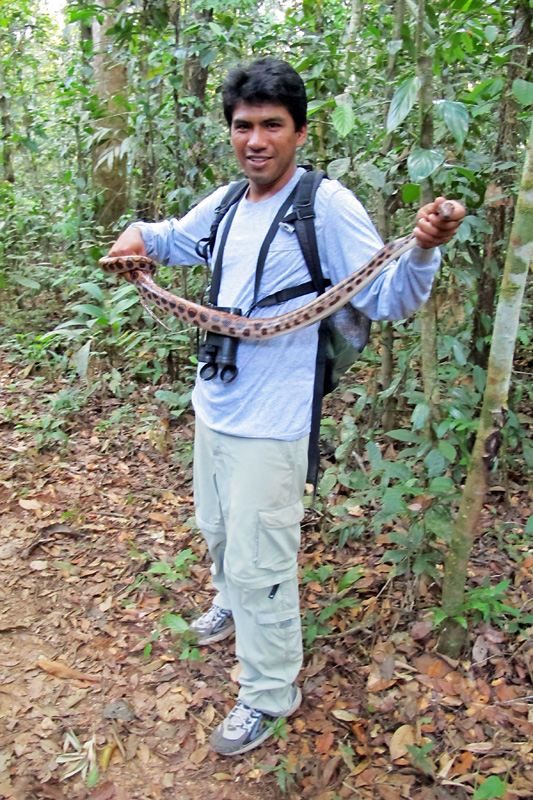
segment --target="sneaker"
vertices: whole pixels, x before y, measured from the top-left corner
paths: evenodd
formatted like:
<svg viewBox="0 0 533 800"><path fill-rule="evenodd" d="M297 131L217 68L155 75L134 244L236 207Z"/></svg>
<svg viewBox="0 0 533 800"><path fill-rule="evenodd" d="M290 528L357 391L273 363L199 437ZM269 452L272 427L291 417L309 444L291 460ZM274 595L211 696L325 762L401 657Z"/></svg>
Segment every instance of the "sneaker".
<svg viewBox="0 0 533 800"><path fill-rule="evenodd" d="M205 645L219 641L231 635L235 631L235 626L231 610L221 608L213 604L210 609L189 625L189 629L198 636L197 645Z"/></svg>
<svg viewBox="0 0 533 800"><path fill-rule="evenodd" d="M302 699L301 690L297 686L295 699L289 711L282 715L269 715L255 709L250 708L239 700L224 721L216 727L210 738L210 746L217 753L228 756L242 754L262 744L274 732L273 723L282 716L286 717L294 713L301 704Z"/></svg>

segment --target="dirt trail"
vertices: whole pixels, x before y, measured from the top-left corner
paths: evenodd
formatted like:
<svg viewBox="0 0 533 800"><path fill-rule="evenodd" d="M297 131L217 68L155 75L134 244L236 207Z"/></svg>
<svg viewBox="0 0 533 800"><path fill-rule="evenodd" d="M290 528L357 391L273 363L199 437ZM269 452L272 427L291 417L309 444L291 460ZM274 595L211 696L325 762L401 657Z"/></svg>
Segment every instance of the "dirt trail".
<svg viewBox="0 0 533 800"><path fill-rule="evenodd" d="M307 520L302 551L302 610L308 646L300 681L305 698L301 709L279 732L279 738L240 759L218 758L206 745L211 730L230 709L237 691L233 642L200 649L200 660L191 659L191 645L161 624L165 613L189 617L210 603L209 570L203 543L194 530L190 479L191 417L171 427L150 392L126 401L92 399L78 409L69 388L59 380L21 373L15 365L0 361L0 795L13 800L256 800L281 797L320 800L466 800L484 776L499 776L509 783L504 800L533 796L532 646L526 633L511 636L488 624L478 627L472 659L451 663L435 655L430 624L417 610L411 584L390 579L391 566L381 560L390 543L386 531L375 541L362 538L339 550L326 541L315 514ZM533 596L532 565L527 539L485 540L472 565L473 580L480 586L486 576L509 577L514 605L526 609ZM186 568L171 582L148 570L191 548ZM95 766L88 783L78 774L61 781L66 766L57 764L70 734L70 766ZM363 577L340 598L335 587L341 575L359 566ZM421 581L416 602L428 606L438 602L429 583ZM529 500L524 493L508 514L519 522Z"/></svg>

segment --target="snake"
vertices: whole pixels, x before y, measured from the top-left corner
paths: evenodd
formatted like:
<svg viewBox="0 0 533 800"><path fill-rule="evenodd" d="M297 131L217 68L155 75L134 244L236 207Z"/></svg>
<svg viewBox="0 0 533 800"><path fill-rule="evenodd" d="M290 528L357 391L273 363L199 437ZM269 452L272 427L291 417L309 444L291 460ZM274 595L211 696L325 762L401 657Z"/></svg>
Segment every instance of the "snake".
<svg viewBox="0 0 533 800"><path fill-rule="evenodd" d="M128 274L143 301L154 304L160 311L205 331L246 340L265 340L291 333L320 321L336 312L373 281L387 265L396 260L418 242L413 233L389 242L374 254L366 264L303 306L275 317L253 318L221 311L214 307L207 307L178 296L158 285L154 279L156 268L155 262L147 256L135 254L103 257L98 262L105 273ZM453 212L453 203L446 201L439 205L437 212L442 219L449 219Z"/></svg>

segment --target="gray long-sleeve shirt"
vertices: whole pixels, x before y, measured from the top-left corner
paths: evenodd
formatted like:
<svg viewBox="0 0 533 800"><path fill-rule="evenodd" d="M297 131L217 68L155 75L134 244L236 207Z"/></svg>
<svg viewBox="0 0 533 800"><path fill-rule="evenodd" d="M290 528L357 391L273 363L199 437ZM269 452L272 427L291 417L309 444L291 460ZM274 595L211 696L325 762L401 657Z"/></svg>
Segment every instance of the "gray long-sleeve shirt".
<svg viewBox="0 0 533 800"><path fill-rule="evenodd" d="M309 432L310 425L318 324L293 333L261 342L241 341L238 348L238 376L233 383L223 384L218 377L210 381L197 380L193 395L195 412L209 428L226 434L254 438L297 439ZM324 180L319 187L315 202L317 240L323 274L335 284L365 264L383 244L364 208L351 192L336 181ZM218 305L248 310L253 300L256 266L260 248L278 210L299 179L302 171L298 169L287 185L274 196L257 203L250 203L245 197L240 201L225 246ZM352 304L373 319L399 319L408 317L427 300L440 259L440 251L414 248L385 269L371 284L353 298ZM149 256L164 264L189 265L199 263L194 245L209 234L215 210L228 188L222 186L180 220L173 219L158 223L134 223L140 230ZM295 233L280 227L269 249L261 284L260 297L309 281L309 274ZM252 316L270 317L298 308L314 297L310 294L273 307L255 309Z"/></svg>

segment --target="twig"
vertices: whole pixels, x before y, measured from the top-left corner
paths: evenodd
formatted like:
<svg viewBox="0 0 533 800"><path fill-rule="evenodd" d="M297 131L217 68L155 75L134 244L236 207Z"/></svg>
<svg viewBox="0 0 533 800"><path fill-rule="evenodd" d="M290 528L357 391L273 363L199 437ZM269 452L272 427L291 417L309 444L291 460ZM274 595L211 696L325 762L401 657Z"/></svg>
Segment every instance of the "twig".
<svg viewBox="0 0 533 800"><path fill-rule="evenodd" d="M379 619L379 614L371 614L367 619L359 623L344 631L329 634L317 635L314 639L331 640L346 637L361 630L365 630L370 633L371 629L370 626Z"/></svg>

